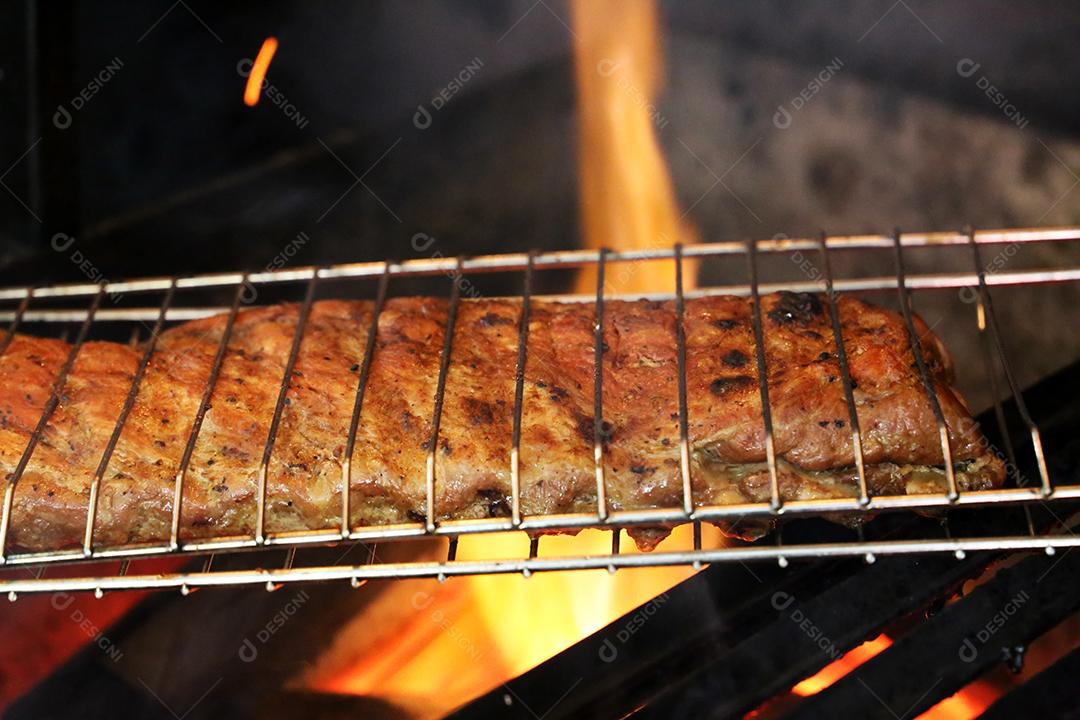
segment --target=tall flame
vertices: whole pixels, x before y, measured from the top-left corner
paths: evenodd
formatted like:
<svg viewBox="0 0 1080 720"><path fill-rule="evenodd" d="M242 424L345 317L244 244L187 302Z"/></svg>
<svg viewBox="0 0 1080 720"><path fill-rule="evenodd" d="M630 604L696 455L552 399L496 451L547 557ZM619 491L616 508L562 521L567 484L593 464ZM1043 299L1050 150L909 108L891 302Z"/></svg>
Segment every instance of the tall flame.
<svg viewBox="0 0 1080 720"><path fill-rule="evenodd" d="M304 682L311 688L383 698L422 714L443 714L459 704L518 675L662 593L695 572L689 567L663 567L605 572L542 573L530 578L501 575L455 578L442 585L429 581L395 585L385 606L408 617L383 641L358 648L377 623L365 614L355 634L344 632L334 659L310 672ZM681 220L655 131L666 123L651 103L661 74L657 34L657 12L652 0L573 0L573 18L581 132L580 146L581 202L585 245L619 250L658 247L691 240ZM670 260L613 266L604 283L608 293L671 292L675 282L675 265ZM520 533L462 537L457 559L523 557L529 541ZM541 544L541 555L600 555L611 551L611 533L587 530L574 537L547 537ZM692 546L692 527L683 526L667 542L683 548ZM578 277L579 292L595 293L595 272ZM720 544L718 530L703 527L705 546ZM690 286L694 275L688 262L684 276Z"/></svg>
<svg viewBox="0 0 1080 720"><path fill-rule="evenodd" d="M578 86L580 193L584 246L625 250L664 247L694 239L689 227L684 225L656 132L668 123L653 103L662 79L656 4L651 0L576 0L572 3L576 78ZM624 266L605 276L607 292L634 294L652 291L671 291L676 280L674 263L657 261ZM577 292L594 293L597 273L591 268L578 277ZM684 276L692 283L694 272L687 272Z"/></svg>

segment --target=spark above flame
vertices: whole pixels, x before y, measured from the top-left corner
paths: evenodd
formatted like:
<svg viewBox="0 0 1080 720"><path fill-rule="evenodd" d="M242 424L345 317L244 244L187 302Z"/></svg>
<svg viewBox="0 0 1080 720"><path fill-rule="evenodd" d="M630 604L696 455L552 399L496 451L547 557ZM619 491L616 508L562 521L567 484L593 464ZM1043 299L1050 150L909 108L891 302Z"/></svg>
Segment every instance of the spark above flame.
<svg viewBox="0 0 1080 720"><path fill-rule="evenodd" d="M278 40L272 36L265 39L255 59L247 79L243 99L244 103L250 107L254 107L258 103L261 93L264 80L270 63L278 47Z"/></svg>

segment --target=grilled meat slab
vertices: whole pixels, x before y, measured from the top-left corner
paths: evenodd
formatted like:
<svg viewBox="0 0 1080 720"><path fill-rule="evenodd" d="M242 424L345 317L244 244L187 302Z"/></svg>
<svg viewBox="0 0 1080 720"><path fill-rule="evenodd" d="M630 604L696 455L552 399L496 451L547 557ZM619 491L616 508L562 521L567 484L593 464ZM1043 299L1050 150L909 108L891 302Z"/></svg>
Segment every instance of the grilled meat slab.
<svg viewBox="0 0 1080 720"><path fill-rule="evenodd" d="M425 475L437 377L448 311L444 298L389 299L382 312L349 481L353 526L421 520L426 510ZM266 532L336 527L340 522L343 455L373 306L367 301L321 301L312 305L268 469ZM184 483L181 539L254 533L258 470L298 318L298 305L282 305L240 311ZM682 506L674 303L611 301L605 304L602 435L608 506L613 510ZM510 513L510 456L520 300L463 300L459 306L436 454L435 510L438 519L501 516ZM94 541L97 546L168 540L176 472L226 324L223 315L183 324L163 332L100 486ZM852 437L833 335L824 297L781 292L762 298L767 376L783 499L854 497L856 490ZM716 295L687 301L685 313L689 426L694 502L699 505L766 501L770 496L750 300ZM521 507L524 515L596 511L593 393L594 305L537 301L531 307L521 440ZM81 348L54 412L16 488L8 545L21 550L57 549L82 543L91 481L137 369L142 349L90 341ZM851 370L870 489L878 495L944 491L943 458L934 416L920 379L900 316L843 296L837 301ZM0 471L11 478L70 346L62 341L17 335L0 358ZM951 366L939 341L917 320L924 352L949 429L960 490L998 487L1005 473L951 384ZM665 532L638 528L634 534L642 545L654 544Z"/></svg>

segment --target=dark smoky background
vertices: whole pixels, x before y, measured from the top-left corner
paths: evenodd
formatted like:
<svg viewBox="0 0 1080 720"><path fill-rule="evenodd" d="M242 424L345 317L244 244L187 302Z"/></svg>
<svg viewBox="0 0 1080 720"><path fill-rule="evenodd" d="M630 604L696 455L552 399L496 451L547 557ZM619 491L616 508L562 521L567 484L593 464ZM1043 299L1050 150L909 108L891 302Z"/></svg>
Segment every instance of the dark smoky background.
<svg viewBox="0 0 1080 720"><path fill-rule="evenodd" d="M415 2L91 3L13 3L0 33L0 171L0 284L11 285L505 251L575 247L580 243L571 12L561 0ZM1049 2L787 2L719 3L696 0L660 4L666 82L653 113L680 204L703 241L891 231L1080 224L1080 137L1080 100L1069 82L1080 72L1080 8ZM1071 310L1080 299L1076 284L995 290L1002 325L1021 383L1028 383L1080 356ZM972 294L948 291L916 293L915 307L954 350L964 392L977 408L990 402L989 382L978 346ZM996 272L1076 263L1076 253L1056 246L1000 246L984 250L983 263ZM268 35L280 41L258 106L240 101L251 61ZM839 277L894 273L891 250L837 254L834 270ZM762 281L801 280L821 272L813 253L763 261ZM910 251L910 273L968 271L972 257L963 248L954 253ZM734 257L706 262L699 277L705 286L746 282L746 263ZM519 274L474 278L478 290L492 295L520 292ZM395 285L392 292L446 293L446 277ZM371 284L345 283L324 288L324 294L370 297ZM570 274L550 272L539 277L540 292L566 291ZM197 301L228 303L221 293Z"/></svg>

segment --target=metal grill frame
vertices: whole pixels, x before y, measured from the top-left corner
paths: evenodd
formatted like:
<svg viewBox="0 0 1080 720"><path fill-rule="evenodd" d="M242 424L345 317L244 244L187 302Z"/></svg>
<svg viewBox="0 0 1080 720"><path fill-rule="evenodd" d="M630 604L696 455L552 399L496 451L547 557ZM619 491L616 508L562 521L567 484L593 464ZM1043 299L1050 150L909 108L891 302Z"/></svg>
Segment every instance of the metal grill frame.
<svg viewBox="0 0 1080 720"><path fill-rule="evenodd" d="M0 578L0 589L14 599L22 592L178 588L183 591L206 586L264 584L271 590L286 582L348 579L355 585L370 579L486 574L693 564L754 560L860 556L871 562L880 555L928 552L963 554L978 550L1054 551L1080 545L1080 537L1071 534L1036 535L1030 505L1080 499L1080 486L1056 487L1049 475L1039 429L1028 412L1011 368L994 311L990 287L1075 282L1080 280L1080 266L995 273L988 276L981 261L981 246L1018 243L1080 242L1080 227L1063 228L890 234L710 243L635 251L582 250L391 261L265 271L0 289L0 301L19 301L15 310L0 310L0 322L9 322L0 350L4 353L16 331L26 322L82 323L19 463L6 484L0 526L0 567L29 569L34 577ZM672 260L676 268L675 294L632 295L675 302L682 504L675 508L610 511L605 498L602 345L605 300L621 297L604 293L604 271L607 263ZM348 487L357 432L376 344L376 329L392 278L441 274L452 277L448 318L440 361L426 468L426 516L420 523L351 527ZM303 333L319 282L349 278L377 278L378 284L342 465L342 511L340 527L270 534L264 529L267 472ZM246 287L301 282L306 288L258 472L257 525L253 535L182 542L179 533L185 478ZM511 447L507 449L511 480L511 517L437 522L434 506L436 478L434 457L460 296L460 279L466 272L523 272ZM544 299L595 303L594 436L597 512L523 517L520 506L520 438L529 319L536 270L587 267L597 268L596 296L548 296ZM83 547L53 552L9 554L6 547L14 494L19 480L63 392L66 378L95 321L154 322L139 367L100 462L91 480ZM168 543L97 547L92 542L98 490L165 322L206 317L227 312L225 328L175 478L171 531ZM769 401L760 296L778 290L825 292L852 432L858 496L850 498L785 501L780 492ZM685 299L717 294L750 296L770 484L769 502L695 506L692 493L686 383ZM836 301L836 293L893 290L897 292L911 349L939 430L947 484L945 494L880 496L868 492L857 411ZM1031 440L1041 485L959 492L953 470L949 433L922 354L911 311L913 290L977 287L976 318L987 369L995 367L992 345ZM701 548L701 522L753 517L796 517L837 513L860 515L896 510L941 510L978 505L1017 506L1026 512L1026 535L970 538L944 538L866 541L861 533L854 541L792 545L765 545ZM546 532L589 528L612 531L612 554L568 557L538 557L539 536L532 536L528 558L457 561L457 537L468 534L513 531ZM445 562L375 563L373 548L367 563L349 566L294 567L295 550L301 546L394 540L428 536L450 538ZM619 553L621 530L629 526L694 524L693 549L640 554ZM715 258L740 254L746 257L749 283L683 291L683 260ZM809 282L759 283L758 254L818 251L825 275ZM974 267L971 273L907 275L904 258L905 249L969 246ZM896 275L867 278L833 278L829 254L833 250L893 250ZM284 567L234 571L211 569L215 552L288 547ZM129 561L142 556L207 556L202 571L161 574L129 574ZM231 307L172 307L175 292L186 289L235 287ZM45 577L51 565L84 561L121 560L119 574ZM164 298L157 308L101 308L105 296L162 291ZM31 309L32 301L47 298L91 298L88 309ZM997 419L1009 461L1016 463L997 389L997 372L990 372Z"/></svg>

